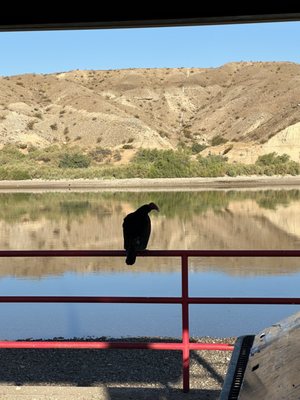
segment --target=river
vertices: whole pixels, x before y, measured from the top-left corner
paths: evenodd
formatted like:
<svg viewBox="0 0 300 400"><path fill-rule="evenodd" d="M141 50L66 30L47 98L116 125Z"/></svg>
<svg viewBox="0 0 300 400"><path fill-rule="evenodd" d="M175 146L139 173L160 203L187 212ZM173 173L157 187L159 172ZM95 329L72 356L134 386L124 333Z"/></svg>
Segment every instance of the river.
<svg viewBox="0 0 300 400"><path fill-rule="evenodd" d="M300 191L295 189L277 190L241 190L182 192L70 192L28 193L0 193L0 249L123 249L122 224L124 216L142 204L152 201L160 206L160 213L151 212L152 232L148 249L298 249L300 237ZM0 295L65 295L180 296L180 260L173 258L138 258L134 266L127 266L122 258L89 259L63 258L34 259L6 258L0 259ZM0 339L99 337L160 336L180 337L181 332L181 311L179 305L87 304L0 304ZM295 258L256 258L252 259L214 258L198 258L191 259L190 270L190 296L259 296L298 297L300 284L300 261ZM190 305L190 323L192 336L237 336L256 332L299 310L298 306Z"/></svg>

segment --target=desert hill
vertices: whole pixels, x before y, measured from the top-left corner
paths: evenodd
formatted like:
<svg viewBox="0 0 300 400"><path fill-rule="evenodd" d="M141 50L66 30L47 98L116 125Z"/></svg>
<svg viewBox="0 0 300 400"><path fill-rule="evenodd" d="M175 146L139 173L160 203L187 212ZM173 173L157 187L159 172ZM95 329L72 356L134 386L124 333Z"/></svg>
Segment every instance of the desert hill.
<svg viewBox="0 0 300 400"><path fill-rule="evenodd" d="M43 75L30 74L0 78L0 144L15 143L21 146L31 145L43 147L56 143L74 145L86 148L100 147L120 150L124 161L139 147L165 149L177 147L180 142L190 146L195 143L207 146L202 153L226 154L229 161L254 162L258 155L275 151L280 154L287 153L296 161L300 161L300 64L286 62L237 62L214 68L137 69L98 71L74 71Z"/></svg>

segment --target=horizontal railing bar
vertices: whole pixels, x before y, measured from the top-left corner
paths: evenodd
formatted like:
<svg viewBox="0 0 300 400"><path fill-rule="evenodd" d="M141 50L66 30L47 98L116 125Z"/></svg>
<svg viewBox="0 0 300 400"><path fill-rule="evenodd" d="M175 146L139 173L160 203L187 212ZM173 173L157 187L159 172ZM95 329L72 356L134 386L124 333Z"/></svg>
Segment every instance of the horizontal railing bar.
<svg viewBox="0 0 300 400"><path fill-rule="evenodd" d="M189 304L247 304L251 305L260 304L270 305L274 304L283 305L300 305L300 298L285 298L277 297L279 298L251 297L190 297L188 300Z"/></svg>
<svg viewBox="0 0 300 400"><path fill-rule="evenodd" d="M132 304L130 303L153 304L182 304L183 300L181 297L134 297L100 296L0 296L0 303L125 303ZM187 297L186 302L190 304L251 304L257 304L300 305L300 298L285 298L277 297L279 298L251 297Z"/></svg>
<svg viewBox="0 0 300 400"><path fill-rule="evenodd" d="M0 303L118 303L139 304L137 303L146 304L182 304L183 300L181 297L137 297L103 296L0 296ZM186 302L190 304L291 304L293 305L300 304L300 298L280 297L187 297Z"/></svg>
<svg viewBox="0 0 300 400"><path fill-rule="evenodd" d="M26 349L30 348L33 349L37 348L44 349L114 349L133 349L156 350L178 350L182 351L184 345L183 343L169 342L115 342L80 341L0 341L0 348L14 349L21 348ZM209 350L232 351L235 345L224 343L190 343L188 347L192 350Z"/></svg>
<svg viewBox="0 0 300 400"><path fill-rule="evenodd" d="M39 348L44 349L48 348L59 349L67 349L71 348L76 349L142 349L165 350L182 350L182 343L174 343L170 342L164 343L157 342L159 343L127 342L108 342L86 341L0 341L0 348Z"/></svg>
<svg viewBox="0 0 300 400"><path fill-rule="evenodd" d="M138 252L138 255L145 257L179 257L183 256L194 257L300 257L300 250L149 250ZM125 257L125 251L123 250L0 250L0 257Z"/></svg>
<svg viewBox="0 0 300 400"><path fill-rule="evenodd" d="M146 304L182 304L183 300L181 297L143 297L97 296L0 296L0 303L122 303L135 304L139 303ZM186 302L190 304L291 304L293 305L300 304L300 298L280 297L187 297Z"/></svg>
<svg viewBox="0 0 300 400"><path fill-rule="evenodd" d="M0 303L4 303L8 302L13 303L137 303L170 304L181 304L183 300L179 297L134 297L100 296L102 297L96 296L0 296Z"/></svg>

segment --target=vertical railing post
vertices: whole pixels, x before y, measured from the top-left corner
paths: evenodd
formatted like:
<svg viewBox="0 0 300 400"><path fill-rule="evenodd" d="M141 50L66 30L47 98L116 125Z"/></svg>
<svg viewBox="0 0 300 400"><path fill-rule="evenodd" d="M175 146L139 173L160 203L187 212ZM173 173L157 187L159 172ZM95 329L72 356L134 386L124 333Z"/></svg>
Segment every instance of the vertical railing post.
<svg viewBox="0 0 300 400"><path fill-rule="evenodd" d="M188 295L189 297L188 290L188 256L185 255L181 257L182 279L182 338L183 348L182 352L183 384L183 391L188 393L189 389L189 371L190 357L189 340L190 342L189 333L189 308Z"/></svg>

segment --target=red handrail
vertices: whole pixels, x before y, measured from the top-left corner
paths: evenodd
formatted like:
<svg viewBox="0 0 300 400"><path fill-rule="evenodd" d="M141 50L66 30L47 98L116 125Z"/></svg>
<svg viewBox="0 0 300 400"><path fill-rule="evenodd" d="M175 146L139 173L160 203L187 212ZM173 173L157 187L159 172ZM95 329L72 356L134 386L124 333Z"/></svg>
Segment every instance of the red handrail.
<svg viewBox="0 0 300 400"><path fill-rule="evenodd" d="M0 303L5 303L9 302L14 303L126 303L133 304L131 303L150 304L182 304L184 300L180 297L119 297L115 296L111 297L87 296L0 296ZM246 297L188 297L187 302L190 304L242 304L257 305L262 304L269 305L273 304L284 305L300 305L300 298L294 298L278 297L280 298L254 297L250 298Z"/></svg>
<svg viewBox="0 0 300 400"><path fill-rule="evenodd" d="M296 250L152 250L138 253L139 256L149 257L181 257L181 270L182 292L180 297L141 297L107 296L0 296L0 303L8 302L13 303L129 303L156 304L181 304L182 310L182 339L181 343L173 342L115 342L85 341L0 341L0 348L53 348L100 349L140 349L163 350L176 350L182 351L183 381L183 389L186 393L189 389L189 374L190 350L221 350L232 351L235 345L223 343L194 343L190 341L189 328L189 304L295 304L300 305L300 298L228 297L189 297L188 272L188 257L300 257L300 251ZM125 257L125 251L105 250L1 250L0 257Z"/></svg>
<svg viewBox="0 0 300 400"><path fill-rule="evenodd" d="M138 256L149 257L180 257L184 256L191 257L300 257L300 250L150 250L138 252ZM0 250L0 257L125 257L125 250Z"/></svg>

